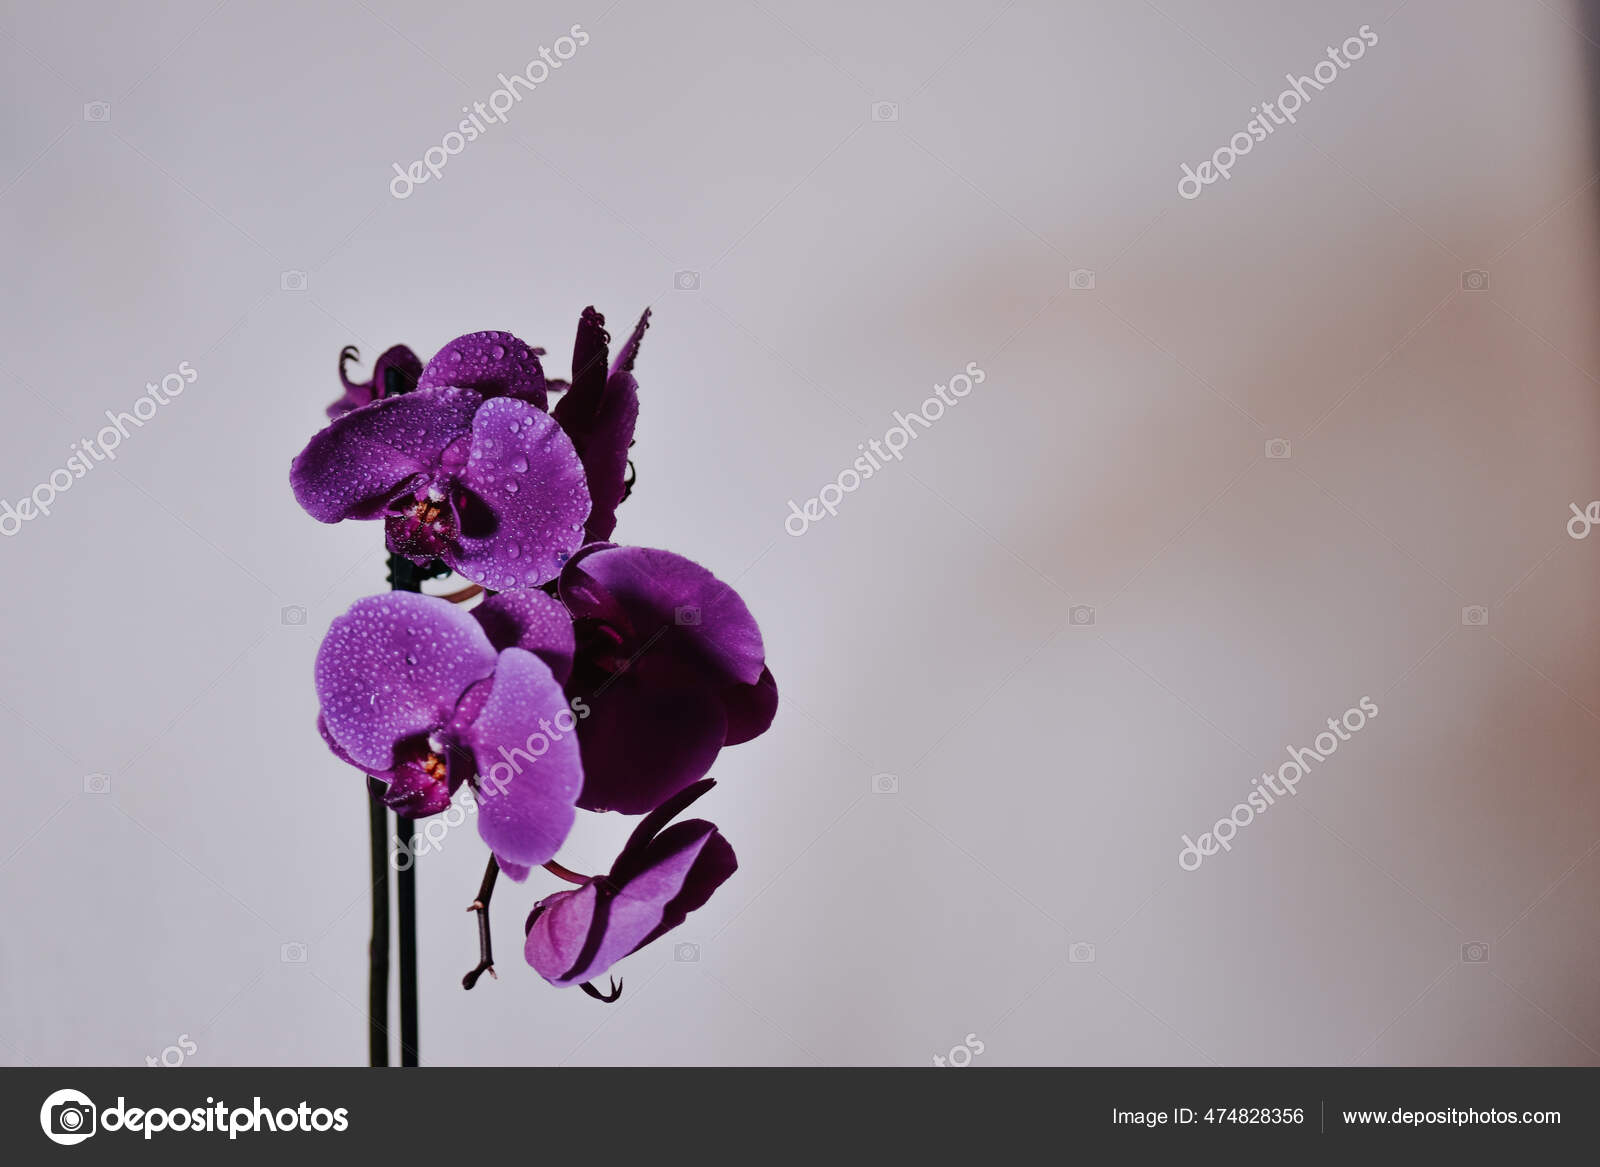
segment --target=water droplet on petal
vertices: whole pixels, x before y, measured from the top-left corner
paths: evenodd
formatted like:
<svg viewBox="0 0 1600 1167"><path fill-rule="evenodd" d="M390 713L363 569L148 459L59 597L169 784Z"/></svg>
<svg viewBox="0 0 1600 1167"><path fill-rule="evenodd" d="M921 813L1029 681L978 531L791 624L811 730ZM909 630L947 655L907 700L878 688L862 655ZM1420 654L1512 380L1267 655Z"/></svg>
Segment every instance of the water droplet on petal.
<svg viewBox="0 0 1600 1167"><path fill-rule="evenodd" d="M527 459L519 455L513 460L512 465L513 469L519 473L524 473L528 470L529 466Z"/></svg>
<svg viewBox="0 0 1600 1167"><path fill-rule="evenodd" d="M450 359L452 363L459 363L462 359L462 354L457 350L451 350L450 355Z"/></svg>
<svg viewBox="0 0 1600 1167"><path fill-rule="evenodd" d="M492 356L494 360L500 360L504 359L506 352L505 348L500 345L495 345L492 350Z"/></svg>

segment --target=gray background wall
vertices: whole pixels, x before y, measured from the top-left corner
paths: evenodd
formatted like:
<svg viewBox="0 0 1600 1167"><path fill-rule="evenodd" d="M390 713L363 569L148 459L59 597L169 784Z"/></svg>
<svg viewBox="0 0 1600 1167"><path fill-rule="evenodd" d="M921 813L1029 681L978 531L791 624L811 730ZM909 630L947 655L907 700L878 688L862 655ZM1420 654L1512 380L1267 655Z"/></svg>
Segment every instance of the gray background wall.
<svg viewBox="0 0 1600 1167"><path fill-rule="evenodd" d="M771 734L723 755L708 808L740 853L741 873L679 932L697 963L662 943L625 961L626 994L614 1008L547 987L518 958L525 907L557 885L502 886L494 920L502 978L464 994L482 846L466 826L420 864L424 1061L431 1063L924 1063L975 1033L977 1063L1590 1063L1598 1061L1600 638L1594 603L1600 541L1568 538L1569 504L1600 496L1595 216L1585 71L1597 51L1567 2L932 3L475 3L197 2L6 4L0 18L0 228L9 276L0 292L0 497L17 500L180 361L199 379L42 516L2 541L6 830L0 840L0 1061L137 1064L189 1035L195 1064L350 1063L364 1060L365 794L316 737L310 661L330 619L383 582L376 526L319 527L295 507L285 472L333 395L340 346L436 348L463 331L500 327L547 346L562 371L579 309L593 302L619 325L655 305L640 370L639 482L618 538L687 553L736 585L761 619L785 704ZM784 515L968 361L988 380L803 538L785 534ZM1194 874L1175 858L1286 755L1367 695L1382 714ZM1282 88L1367 23L1380 43L1197 200L1174 186ZM576 22L591 43L407 200L390 197L388 179ZM563 854L572 867L604 867L630 822L586 825Z"/></svg>

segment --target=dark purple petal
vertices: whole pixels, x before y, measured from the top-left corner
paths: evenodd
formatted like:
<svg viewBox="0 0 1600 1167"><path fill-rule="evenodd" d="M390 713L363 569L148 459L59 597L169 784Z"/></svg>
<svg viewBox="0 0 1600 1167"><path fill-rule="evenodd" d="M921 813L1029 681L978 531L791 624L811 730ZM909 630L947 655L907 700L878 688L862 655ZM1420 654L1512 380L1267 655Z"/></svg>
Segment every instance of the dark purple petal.
<svg viewBox="0 0 1600 1167"><path fill-rule="evenodd" d="M697 564L672 552L636 547L615 547L590 552L566 566L559 589L574 618L595 617L615 623L608 614L619 608L626 613L631 634L640 647L657 637L659 647L678 657L692 656L723 681L756 684L764 669L764 648L758 624L736 592Z"/></svg>
<svg viewBox="0 0 1600 1167"><path fill-rule="evenodd" d="M461 504L460 531L453 554L445 558L458 573L487 588L506 590L535 586L555 577L569 557L583 543L582 527L591 506L583 470L569 439L552 419L524 401L498 397L484 403L473 418L471 453L457 481L476 498Z"/></svg>
<svg viewBox="0 0 1600 1167"><path fill-rule="evenodd" d="M713 825L703 820L689 820L669 828L659 836L652 848L652 857L657 854L678 855L691 848L696 849L696 854L676 896L665 905L661 922L638 946L643 947L684 922L688 914L704 905L717 888L737 871L737 859L732 847Z"/></svg>
<svg viewBox="0 0 1600 1167"><path fill-rule="evenodd" d="M573 806L582 784L582 768L574 728L576 721L563 693L548 667L532 654L516 647L501 651L488 700L461 738L476 758L479 832L496 856L527 868L542 864L552 858L568 835L575 817Z"/></svg>
<svg viewBox="0 0 1600 1167"><path fill-rule="evenodd" d="M590 541L608 539L616 527L615 511L624 496L627 464L638 414L638 385L631 372L641 338L648 327L650 312L646 310L609 373L606 368L608 336L603 329L603 317L586 308L575 342L572 387L552 411L574 442L585 468L594 505L586 528Z"/></svg>
<svg viewBox="0 0 1600 1167"><path fill-rule="evenodd" d="M328 407L327 413L331 419L377 400L409 392L415 388L423 368L421 360L406 345L396 345L385 351L375 362L371 379L365 382L352 382L345 373L346 360L358 358L359 352L352 345L341 352L339 366L339 376L345 390L343 396Z"/></svg>
<svg viewBox="0 0 1600 1167"><path fill-rule="evenodd" d="M397 763L392 770L374 772L367 776L376 781L375 791L384 803L399 814L415 819L438 813L448 807L454 787L450 782L441 780L428 766L430 749L420 738L399 745L396 751ZM365 772L332 737L327 730L325 719L319 714L317 725L320 735L333 753L344 762Z"/></svg>
<svg viewBox="0 0 1600 1167"><path fill-rule="evenodd" d="M380 400L341 416L315 435L291 466L290 479L296 499L312 517L327 524L349 518L376 518L388 501L410 478L431 473L449 446L468 430L483 399L469 390L439 389Z"/></svg>
<svg viewBox="0 0 1600 1167"><path fill-rule="evenodd" d="M696 684L682 685L658 674L661 662L651 662L648 652L627 670L615 676L602 691L576 695L573 708L590 712L579 723L578 735L582 746L584 788L577 804L585 810L640 814L649 812L708 772L726 738L727 722L722 702L713 690Z"/></svg>
<svg viewBox="0 0 1600 1167"><path fill-rule="evenodd" d="M650 845L674 818L715 787L717 783L711 779L704 779L688 786L663 802L638 822L612 866L610 873L611 878L618 883L625 882L647 866Z"/></svg>
<svg viewBox="0 0 1600 1167"><path fill-rule="evenodd" d="M649 326L651 311L647 307L628 339L618 352L609 372L608 376L614 378L620 374L631 373L636 361L641 341Z"/></svg>
<svg viewBox="0 0 1600 1167"><path fill-rule="evenodd" d="M571 618L563 604L541 591L530 588L491 596L471 611L482 626L496 650L517 646L532 653L547 664L558 681L564 684L571 672L574 647L574 639Z"/></svg>
<svg viewBox="0 0 1600 1167"><path fill-rule="evenodd" d="M728 718L727 736L724 744L731 746L753 739L766 731L776 716L779 700L775 679L769 669L764 668L761 676L754 685L735 685L723 690L721 695Z"/></svg>
<svg viewBox="0 0 1600 1167"><path fill-rule="evenodd" d="M604 317L590 305L581 313L575 339L570 390L562 404L571 409L581 409L592 415L594 409L603 395L608 372L610 336L604 326Z"/></svg>
<svg viewBox="0 0 1600 1167"><path fill-rule="evenodd" d="M510 333L497 331L484 331L458 337L445 346L429 361L418 382L420 388L451 386L473 389L485 397L509 396L525 400L543 412L547 406L545 380L539 357L543 350L531 347Z"/></svg>
<svg viewBox="0 0 1600 1167"><path fill-rule="evenodd" d="M584 571L579 570L577 566L592 555L618 546L608 542L595 542L586 544L573 554L558 578L557 592L560 599L575 619L579 617L602 620L626 636L631 637L632 627L628 613L616 599L606 592Z"/></svg>
<svg viewBox="0 0 1600 1167"><path fill-rule="evenodd" d="M442 761L421 738L400 745L397 751L397 765L390 771L372 776L387 783L382 801L398 815L412 819L421 819L446 810L451 803L452 785L445 775Z"/></svg>
<svg viewBox="0 0 1600 1167"><path fill-rule="evenodd" d="M458 701L470 685L489 676L495 669L495 653L478 622L443 599L410 593L394 593L358 600L347 613L334 621L318 652L315 669L316 688L327 732L353 763L374 774L394 768L396 743L444 728L453 720Z"/></svg>

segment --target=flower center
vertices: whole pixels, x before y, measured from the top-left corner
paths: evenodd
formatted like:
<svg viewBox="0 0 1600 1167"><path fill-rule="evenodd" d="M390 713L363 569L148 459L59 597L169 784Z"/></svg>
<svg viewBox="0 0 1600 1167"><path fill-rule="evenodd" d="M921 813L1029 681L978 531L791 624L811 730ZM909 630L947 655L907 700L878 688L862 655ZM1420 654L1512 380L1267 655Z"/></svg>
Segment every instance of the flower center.
<svg viewBox="0 0 1600 1167"><path fill-rule="evenodd" d="M440 486L433 485L413 495L405 494L391 502L386 523L389 547L421 566L440 556L456 537L459 527L459 519L451 500Z"/></svg>

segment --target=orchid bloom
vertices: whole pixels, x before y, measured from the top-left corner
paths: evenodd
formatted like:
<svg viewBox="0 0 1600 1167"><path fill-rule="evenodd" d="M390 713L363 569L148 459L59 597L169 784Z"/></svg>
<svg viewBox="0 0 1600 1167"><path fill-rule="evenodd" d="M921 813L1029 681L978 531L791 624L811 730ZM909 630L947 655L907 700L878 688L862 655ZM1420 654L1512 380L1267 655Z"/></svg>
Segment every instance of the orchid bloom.
<svg viewBox="0 0 1600 1167"><path fill-rule="evenodd" d="M701 566L672 552L599 543L584 547L565 566L558 582L558 595L573 618L576 650L567 692L591 708L578 727L586 783L577 804L584 809L644 814L706 774L722 747L750 740L768 729L776 713L778 696L757 623L736 592Z"/></svg>
<svg viewBox="0 0 1600 1167"><path fill-rule="evenodd" d="M321 707L319 728L334 754L384 785L383 801L413 820L443 811L463 783L469 784L477 800L479 833L504 868L516 878L552 858L572 827L583 771L574 734L541 735L541 723L570 730L576 720L560 687L570 656L570 630L561 638L566 618L554 601L538 592L499 596L471 614L438 597L400 592L361 599L333 623L317 655L314 680ZM535 765L507 764L540 735L546 740Z"/></svg>
<svg viewBox="0 0 1600 1167"><path fill-rule="evenodd" d="M525 960L547 980L558 987L581 984L605 973L616 962L683 923L688 914L702 906L738 867L734 851L714 825L701 819L666 825L716 784L708 779L686 788L641 821L606 876L590 878L574 890L558 892L537 902L526 923Z"/></svg>

